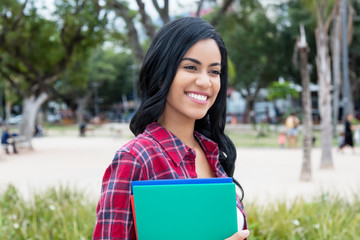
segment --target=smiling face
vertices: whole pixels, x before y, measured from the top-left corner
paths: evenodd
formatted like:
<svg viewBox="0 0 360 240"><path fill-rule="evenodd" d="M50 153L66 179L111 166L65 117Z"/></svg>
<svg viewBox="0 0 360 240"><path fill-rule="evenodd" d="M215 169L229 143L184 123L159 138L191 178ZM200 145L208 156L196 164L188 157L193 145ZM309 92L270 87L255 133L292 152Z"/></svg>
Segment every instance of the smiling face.
<svg viewBox="0 0 360 240"><path fill-rule="evenodd" d="M195 122L195 120L203 118L215 101L220 89L221 55L217 43L212 39L207 39L205 40L201 40L196 43L187 51L179 65L175 76L170 88L164 111L160 118L163 121L185 121L190 120Z"/></svg>

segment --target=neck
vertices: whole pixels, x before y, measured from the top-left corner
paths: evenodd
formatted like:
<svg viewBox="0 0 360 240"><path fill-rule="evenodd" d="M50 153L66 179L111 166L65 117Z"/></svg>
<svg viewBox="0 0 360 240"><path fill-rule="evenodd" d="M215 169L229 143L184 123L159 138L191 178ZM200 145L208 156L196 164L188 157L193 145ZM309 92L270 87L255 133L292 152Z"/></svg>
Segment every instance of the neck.
<svg viewBox="0 0 360 240"><path fill-rule="evenodd" d="M195 120L174 119L168 118L164 116L163 116L159 118L158 123L172 133L189 147L194 148L196 141L194 137L194 134Z"/></svg>

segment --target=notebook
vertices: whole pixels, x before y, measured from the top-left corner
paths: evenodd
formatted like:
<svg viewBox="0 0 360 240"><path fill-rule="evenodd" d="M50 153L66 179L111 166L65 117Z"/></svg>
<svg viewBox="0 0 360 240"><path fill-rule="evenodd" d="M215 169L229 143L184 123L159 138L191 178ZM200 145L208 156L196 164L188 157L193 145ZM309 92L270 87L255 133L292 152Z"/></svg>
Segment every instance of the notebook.
<svg viewBox="0 0 360 240"><path fill-rule="evenodd" d="M192 179L170 180L164 180L133 182L133 212L135 212L137 236L138 240L185 240L202 240L216 240L228 238L237 231L236 199L235 186L231 178L214 178L212 179Z"/></svg>

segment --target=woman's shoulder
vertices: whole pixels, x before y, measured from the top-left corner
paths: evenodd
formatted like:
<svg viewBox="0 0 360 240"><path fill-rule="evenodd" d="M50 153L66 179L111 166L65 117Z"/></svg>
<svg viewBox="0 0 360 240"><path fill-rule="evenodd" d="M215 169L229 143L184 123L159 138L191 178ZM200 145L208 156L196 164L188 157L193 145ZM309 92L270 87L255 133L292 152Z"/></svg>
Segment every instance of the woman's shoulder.
<svg viewBox="0 0 360 240"><path fill-rule="evenodd" d="M143 149L145 150L153 147L157 147L156 141L150 136L147 134L144 133L140 134L123 146L126 148L132 150L137 149Z"/></svg>
<svg viewBox="0 0 360 240"><path fill-rule="evenodd" d="M161 151L161 147L152 137L145 133L142 133L137 136L133 139L128 142L124 145L117 151L117 155L130 155L135 159L141 162L148 160L153 153Z"/></svg>

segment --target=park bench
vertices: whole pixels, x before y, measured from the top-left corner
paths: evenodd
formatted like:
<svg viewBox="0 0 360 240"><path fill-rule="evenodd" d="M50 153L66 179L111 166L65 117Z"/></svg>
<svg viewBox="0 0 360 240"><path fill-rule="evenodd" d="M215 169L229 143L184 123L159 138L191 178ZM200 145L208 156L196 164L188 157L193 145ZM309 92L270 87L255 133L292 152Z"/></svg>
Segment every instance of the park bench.
<svg viewBox="0 0 360 240"><path fill-rule="evenodd" d="M15 141L16 147L21 148L26 148L30 147L30 141L26 139L27 138L23 135L17 135L13 137L14 141Z"/></svg>

